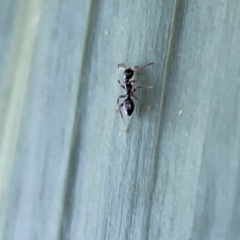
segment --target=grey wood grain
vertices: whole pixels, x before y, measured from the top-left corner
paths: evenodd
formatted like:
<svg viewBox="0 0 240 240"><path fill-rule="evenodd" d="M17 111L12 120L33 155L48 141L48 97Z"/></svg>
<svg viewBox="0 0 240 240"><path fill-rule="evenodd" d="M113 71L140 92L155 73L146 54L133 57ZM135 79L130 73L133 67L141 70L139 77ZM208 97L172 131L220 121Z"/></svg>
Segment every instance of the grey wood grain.
<svg viewBox="0 0 240 240"><path fill-rule="evenodd" d="M8 35L1 34L1 49L0 72L3 77L1 84L1 113L0 164L8 171L0 171L1 199L0 215L2 239L138 239L191 240L240 239L239 190L239 118L240 48L239 43L240 33L239 1L134 1L42 1L38 0L38 9L28 1L19 1L19 5L10 8L5 4L5 10L9 9L10 24L0 29L10 29ZM117 96L124 93L114 78L123 76L117 69L117 63L124 63L128 66L141 65L151 61L155 64L146 68L138 78L146 85L154 85L153 89L138 90L136 94L140 100L131 119L128 134L121 134L124 124L119 114L115 113ZM23 25L35 20L36 37L31 30L26 38L34 39L29 46L28 55L23 50L16 48L16 40L5 41L12 36L19 36L20 43L25 39L23 33L16 34L19 23L14 19L20 19ZM14 70L14 66L24 66L27 81L22 80L20 72ZM21 80L25 87L19 94L16 90ZM21 63L11 57L27 55ZM15 116L13 122L8 123L11 116ZM5 81L13 76L15 81ZM15 108L18 113L10 114ZM153 107L150 112L146 105ZM11 126L18 129L9 131ZM13 75L6 74L11 69ZM21 15L26 10L27 15Z"/></svg>

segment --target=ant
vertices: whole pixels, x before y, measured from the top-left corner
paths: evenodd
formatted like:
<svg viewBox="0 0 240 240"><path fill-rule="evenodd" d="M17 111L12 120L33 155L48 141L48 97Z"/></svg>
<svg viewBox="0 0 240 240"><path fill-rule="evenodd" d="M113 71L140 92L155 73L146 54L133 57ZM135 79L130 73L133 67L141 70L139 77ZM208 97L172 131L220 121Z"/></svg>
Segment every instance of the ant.
<svg viewBox="0 0 240 240"><path fill-rule="evenodd" d="M126 94L118 97L117 102L118 107L117 107L116 111L119 112L126 126L126 129L123 131L126 132L128 128L128 126L123 117L122 111L123 109L124 113L130 117L132 114L134 110L134 103L132 99L132 97L137 100L139 99L134 95L136 89L141 88L145 88L142 86L133 87L132 83L134 83L138 81L139 80L131 80L135 72L140 72L140 70L149 65L153 65L155 63L151 62L141 67L137 66L136 66L132 68L127 68L122 65L123 64L118 64L118 69L125 71L123 73L125 81L123 85L117 77L117 80L118 82L121 87L126 90ZM120 98L127 98L122 102L119 106L119 102ZM152 86L148 86L147 88L152 88Z"/></svg>

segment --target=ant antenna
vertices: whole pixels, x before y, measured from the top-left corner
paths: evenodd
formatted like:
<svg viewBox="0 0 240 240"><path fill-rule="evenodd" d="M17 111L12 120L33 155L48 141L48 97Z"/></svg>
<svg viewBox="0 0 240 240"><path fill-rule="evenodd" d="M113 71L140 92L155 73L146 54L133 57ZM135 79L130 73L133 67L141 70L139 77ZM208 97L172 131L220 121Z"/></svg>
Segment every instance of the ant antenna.
<svg viewBox="0 0 240 240"><path fill-rule="evenodd" d="M155 64L152 62L147 64L143 66L140 66L142 67L136 66L134 67L134 71L138 71L142 69L147 66Z"/></svg>

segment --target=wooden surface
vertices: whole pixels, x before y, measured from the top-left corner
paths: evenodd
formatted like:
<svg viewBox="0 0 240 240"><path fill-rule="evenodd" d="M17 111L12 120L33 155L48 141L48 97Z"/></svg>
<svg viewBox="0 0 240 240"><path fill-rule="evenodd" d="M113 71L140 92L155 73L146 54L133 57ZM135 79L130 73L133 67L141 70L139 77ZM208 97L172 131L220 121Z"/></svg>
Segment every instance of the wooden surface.
<svg viewBox="0 0 240 240"><path fill-rule="evenodd" d="M114 239L153 240L240 240L240 144L239 110L240 70L240 1L195 0L191 1L169 0L98 1L12 0L1 1L0 18L0 211L0 239L13 240L47 239L96 240ZM128 134L120 134L124 128L123 122L115 110L117 97L124 93L114 78L123 76L117 69L117 63L124 63L128 66L141 65L151 61L156 65L147 67L139 77L147 85L154 85L153 89L138 90L136 94L140 99L136 104L136 109L130 121ZM153 109L148 111L147 105Z"/></svg>

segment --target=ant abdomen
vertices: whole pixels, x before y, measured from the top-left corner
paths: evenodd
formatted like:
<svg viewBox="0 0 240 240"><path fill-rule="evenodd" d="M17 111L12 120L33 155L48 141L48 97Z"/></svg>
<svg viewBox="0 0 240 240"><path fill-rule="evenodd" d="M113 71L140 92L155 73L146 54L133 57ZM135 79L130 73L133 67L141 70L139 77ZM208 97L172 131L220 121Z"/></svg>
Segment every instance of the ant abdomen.
<svg viewBox="0 0 240 240"><path fill-rule="evenodd" d="M128 99L124 100L123 105L122 107L125 114L129 116L131 116L134 110L134 103L131 98L126 98Z"/></svg>

